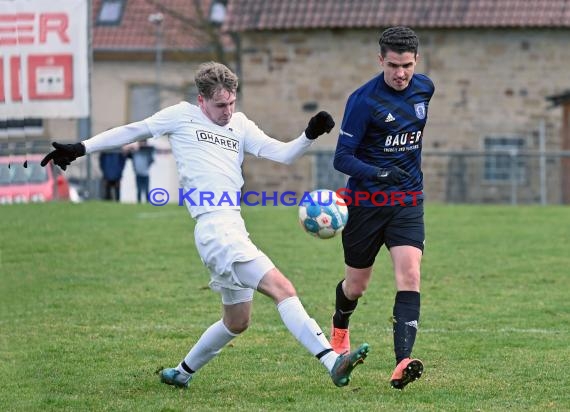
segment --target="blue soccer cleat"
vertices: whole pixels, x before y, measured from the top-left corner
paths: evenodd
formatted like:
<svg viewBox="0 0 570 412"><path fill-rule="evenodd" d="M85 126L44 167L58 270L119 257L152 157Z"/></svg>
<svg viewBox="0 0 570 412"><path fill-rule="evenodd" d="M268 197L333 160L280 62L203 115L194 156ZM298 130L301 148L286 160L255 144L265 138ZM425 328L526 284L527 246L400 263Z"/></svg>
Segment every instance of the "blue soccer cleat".
<svg viewBox="0 0 570 412"><path fill-rule="evenodd" d="M188 377L183 374L174 368L168 368L160 371L159 374L161 382L166 384L175 386L179 388L188 388L189 383L193 376Z"/></svg>
<svg viewBox="0 0 570 412"><path fill-rule="evenodd" d="M350 381L350 377L351 373L356 366L364 361L368 354L369 348L369 344L364 343L356 350L350 353L339 355L332 369L330 374L334 384L339 387L347 386Z"/></svg>

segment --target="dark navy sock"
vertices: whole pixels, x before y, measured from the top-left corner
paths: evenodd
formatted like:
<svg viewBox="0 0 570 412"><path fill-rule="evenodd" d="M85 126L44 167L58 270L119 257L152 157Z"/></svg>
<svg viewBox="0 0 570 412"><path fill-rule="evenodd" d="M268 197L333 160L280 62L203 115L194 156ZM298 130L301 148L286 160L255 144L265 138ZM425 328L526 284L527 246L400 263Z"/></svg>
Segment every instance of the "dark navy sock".
<svg viewBox="0 0 570 412"><path fill-rule="evenodd" d="M358 300L349 300L345 295L342 289L342 285L343 281L341 280L338 284L336 288L336 295L335 312L333 316L333 327L343 329L348 329L349 323L349 318L357 306Z"/></svg>
<svg viewBox="0 0 570 412"><path fill-rule="evenodd" d="M414 345L418 326L420 311L420 293L412 291L399 291L396 295L393 311L393 326L394 348L396 360L397 364L405 358L411 357L412 350Z"/></svg>

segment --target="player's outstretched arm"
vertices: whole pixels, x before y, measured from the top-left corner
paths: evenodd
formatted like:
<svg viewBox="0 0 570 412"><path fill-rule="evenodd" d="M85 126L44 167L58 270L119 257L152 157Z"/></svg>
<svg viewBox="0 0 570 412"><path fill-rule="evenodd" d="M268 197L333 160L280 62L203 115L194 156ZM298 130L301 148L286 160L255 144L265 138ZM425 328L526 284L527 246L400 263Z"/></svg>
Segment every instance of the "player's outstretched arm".
<svg viewBox="0 0 570 412"><path fill-rule="evenodd" d="M63 170L73 161L79 157L83 156L87 153L91 153L99 151L121 147L127 144L152 137L152 134L144 121L139 121L107 130L93 137L82 142L71 144L62 144L55 142L51 145L56 149L46 155L40 164L44 166L51 160Z"/></svg>
<svg viewBox="0 0 570 412"><path fill-rule="evenodd" d="M246 151L260 157L286 164L292 163L304 154L318 136L331 131L335 124L331 115L325 111L321 111L310 119L305 131L297 138L288 142L283 142L269 137L255 126L255 129L251 129L250 139L246 147Z"/></svg>

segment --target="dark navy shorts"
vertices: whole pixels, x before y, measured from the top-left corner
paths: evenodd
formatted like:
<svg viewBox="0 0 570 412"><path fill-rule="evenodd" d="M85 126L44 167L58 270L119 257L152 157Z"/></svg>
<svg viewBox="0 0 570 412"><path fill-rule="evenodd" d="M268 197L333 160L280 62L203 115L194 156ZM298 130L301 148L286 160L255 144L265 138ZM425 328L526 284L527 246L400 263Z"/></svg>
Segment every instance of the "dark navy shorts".
<svg viewBox="0 0 570 412"><path fill-rule="evenodd" d="M425 239L423 202L419 202L416 206L367 207L348 206L348 221L342 233L342 240L344 252L345 263L354 268L366 268L372 266L381 247L385 244L389 250L393 246L409 245L418 248L423 252Z"/></svg>

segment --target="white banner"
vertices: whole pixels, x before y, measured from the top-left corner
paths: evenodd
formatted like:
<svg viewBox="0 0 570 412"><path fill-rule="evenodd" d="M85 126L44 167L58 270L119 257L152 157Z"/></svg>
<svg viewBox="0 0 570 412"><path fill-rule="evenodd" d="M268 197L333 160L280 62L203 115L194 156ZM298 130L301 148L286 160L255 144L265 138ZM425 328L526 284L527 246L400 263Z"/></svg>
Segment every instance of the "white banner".
<svg viewBox="0 0 570 412"><path fill-rule="evenodd" d="M89 111L88 0L0 0L0 119L47 118L80 118L89 116Z"/></svg>

